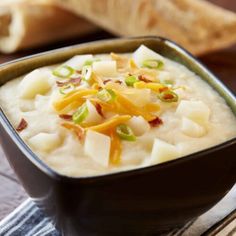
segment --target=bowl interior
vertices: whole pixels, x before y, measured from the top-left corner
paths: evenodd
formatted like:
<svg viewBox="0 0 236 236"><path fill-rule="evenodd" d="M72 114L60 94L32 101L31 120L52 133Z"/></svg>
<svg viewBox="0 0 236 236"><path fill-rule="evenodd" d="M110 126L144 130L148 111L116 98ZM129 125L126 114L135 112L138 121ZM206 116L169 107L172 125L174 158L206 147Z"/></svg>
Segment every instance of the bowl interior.
<svg viewBox="0 0 236 236"><path fill-rule="evenodd" d="M111 40L105 40L68 47L34 55L0 65L0 86L10 80L20 76L33 70L40 67L54 64L62 62L77 54L86 54L111 53L109 52L121 53L132 52L142 44L154 50L160 54L168 58L184 65L203 79L223 97L235 115L236 115L236 98L234 94L218 79L190 54L174 43L166 39L155 37L142 37L138 38L127 38ZM38 160L37 164L41 169L43 164L45 170L46 165L39 160L26 145L24 145L24 151L27 150L28 157L31 156L31 161L33 155L34 163L36 158ZM14 132L12 126L9 132ZM174 162L179 162L182 158L178 160L174 160ZM161 165L165 165L169 162L161 164ZM2 109L0 114L3 115ZM23 142L20 142L21 147ZM225 146L221 144L220 147ZM151 168L150 166L145 168Z"/></svg>
<svg viewBox="0 0 236 236"><path fill-rule="evenodd" d="M62 62L77 54L93 54L114 52L119 53L132 52L142 44L156 51L162 55L168 58L184 65L189 69L194 72L207 82L224 98L236 116L236 99L234 94L219 80L210 72L194 57L178 45L166 39L155 37L139 37L137 38L128 38L108 40L104 40L88 43L72 46L46 52L27 57L3 64L0 67L0 86L6 82L39 67L50 65Z"/></svg>

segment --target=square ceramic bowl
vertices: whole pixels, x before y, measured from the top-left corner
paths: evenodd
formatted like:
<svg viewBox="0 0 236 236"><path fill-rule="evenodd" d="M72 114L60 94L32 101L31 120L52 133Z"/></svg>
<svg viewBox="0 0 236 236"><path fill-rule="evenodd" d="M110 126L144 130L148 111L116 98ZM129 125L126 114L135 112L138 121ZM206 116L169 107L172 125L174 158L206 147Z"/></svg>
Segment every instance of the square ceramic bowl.
<svg viewBox="0 0 236 236"><path fill-rule="evenodd" d="M71 236L78 235L151 235L182 225L203 213L213 206L229 191L236 181L236 138L225 142L221 144L176 160L153 166L114 174L92 177L86 177L74 178L60 175L51 169L38 158L21 139L1 109L0 114L0 133L1 141L7 157L25 189L36 203L53 221L62 234ZM218 92L225 100L236 116L236 96L231 92L211 73L192 56L174 43L166 39L154 37L135 38L108 40L83 44L52 51L32 56L5 64L0 67L0 86L8 81L24 74L36 68L62 62L77 54L93 53L91 54L115 52L117 53L132 52L142 44L144 44L164 56L185 65L197 74Z"/></svg>

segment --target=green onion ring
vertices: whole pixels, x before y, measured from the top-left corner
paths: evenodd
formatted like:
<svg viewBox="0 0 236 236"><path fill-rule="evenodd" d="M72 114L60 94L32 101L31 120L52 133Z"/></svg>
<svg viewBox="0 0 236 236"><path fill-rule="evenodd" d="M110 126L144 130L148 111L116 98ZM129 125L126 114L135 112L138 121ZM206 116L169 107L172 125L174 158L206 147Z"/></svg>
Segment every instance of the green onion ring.
<svg viewBox="0 0 236 236"><path fill-rule="evenodd" d="M83 122L85 120L89 113L86 103L83 104L83 105L79 107L77 111L72 115L72 119L75 124L79 124Z"/></svg>
<svg viewBox="0 0 236 236"><path fill-rule="evenodd" d="M125 124L121 124L116 127L116 132L118 135L122 140L131 141L136 141L136 137L133 133L133 132L130 127Z"/></svg>
<svg viewBox="0 0 236 236"><path fill-rule="evenodd" d="M177 102L178 100L178 95L174 92L170 90L164 90L166 91L162 91L159 95L158 93L158 97L161 101L170 103L173 102Z"/></svg>
<svg viewBox="0 0 236 236"><path fill-rule="evenodd" d="M63 65L57 68L52 72L54 76L62 78L68 78L74 74L75 70L69 66L65 65Z"/></svg>
<svg viewBox="0 0 236 236"><path fill-rule="evenodd" d="M86 60L83 65L84 66L91 66L94 62L99 61L100 61L102 60L98 58L96 59Z"/></svg>
<svg viewBox="0 0 236 236"><path fill-rule="evenodd" d="M90 66L83 66L82 70L82 74L81 72L83 80L88 81L86 82L90 81L92 74L92 67Z"/></svg>
<svg viewBox="0 0 236 236"><path fill-rule="evenodd" d="M143 61L143 62L142 66L150 69L162 69L164 65L164 63L160 60L152 59L147 60Z"/></svg>
<svg viewBox="0 0 236 236"><path fill-rule="evenodd" d="M106 102L110 103L114 101L116 97L116 96L115 92L111 89L104 89L100 90L97 94L97 97L104 102Z"/></svg>
<svg viewBox="0 0 236 236"><path fill-rule="evenodd" d="M86 61L85 61L83 66L91 66L92 65L94 61L92 60L88 60Z"/></svg>
<svg viewBox="0 0 236 236"><path fill-rule="evenodd" d="M164 80L163 83L167 85L171 85L170 86L174 84L174 81L170 80Z"/></svg>
<svg viewBox="0 0 236 236"><path fill-rule="evenodd" d="M139 81L136 76L130 75L132 76L128 76L125 80L126 85L129 86L133 86L135 82L138 82Z"/></svg>
<svg viewBox="0 0 236 236"><path fill-rule="evenodd" d="M74 90L75 89L75 85L71 83L65 85L59 89L59 92L64 95Z"/></svg>

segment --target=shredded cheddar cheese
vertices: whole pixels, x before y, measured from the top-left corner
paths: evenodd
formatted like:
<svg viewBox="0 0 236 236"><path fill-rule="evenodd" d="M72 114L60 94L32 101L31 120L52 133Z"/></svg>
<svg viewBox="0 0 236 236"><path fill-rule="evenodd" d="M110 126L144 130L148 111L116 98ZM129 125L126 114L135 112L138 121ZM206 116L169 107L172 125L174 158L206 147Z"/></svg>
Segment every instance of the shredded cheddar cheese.
<svg viewBox="0 0 236 236"><path fill-rule="evenodd" d="M117 65L117 68L120 69L126 69L126 68L128 65L128 58L124 56L119 55L114 53L109 54L111 55L112 60L115 60Z"/></svg>
<svg viewBox="0 0 236 236"><path fill-rule="evenodd" d="M134 83L134 88L143 89L145 88L150 89L156 92L160 92L160 88L161 89L165 88L165 86L159 83L146 83L142 81Z"/></svg>
<svg viewBox="0 0 236 236"><path fill-rule="evenodd" d="M129 112L127 113L131 115L139 116L139 115L144 117L147 121L154 120L152 119L156 118L147 112L141 109L134 104L127 98L123 95L117 91L116 92L117 98L117 102L125 109Z"/></svg>
<svg viewBox="0 0 236 236"><path fill-rule="evenodd" d="M99 90L100 87L98 83L94 83L92 86L92 89Z"/></svg>
<svg viewBox="0 0 236 236"><path fill-rule="evenodd" d="M109 64L103 68L106 72L106 76L98 73L93 68L93 61L88 65L83 66L81 72L80 83L75 85L74 89L52 104L60 117L72 117L68 122L62 124L63 127L74 132L82 142L88 130L90 130L101 133L110 137L111 144L110 149L110 158L109 162L112 166L121 164L122 142L127 141L136 141L136 136L133 132L141 127L134 127L139 125L140 123L146 125L145 132L151 127L157 127L157 124L162 124L156 113L160 111L160 106L157 101L157 95L169 88L160 83L158 79L158 69L140 67L136 64L133 58L129 59L128 57L119 55L111 52L110 56L112 60L116 62L116 74ZM85 114L85 118L78 125L73 117L80 114ZM84 73L89 65L89 78L86 80ZM129 76L135 79L132 83L128 83ZM126 123L132 118L134 118L131 123ZM128 126L133 124L132 129ZM132 136L132 139L126 138ZM155 95L156 99L152 100ZM85 83L86 88L83 87Z"/></svg>
<svg viewBox="0 0 236 236"><path fill-rule="evenodd" d="M120 139L114 131L112 131L110 135L111 139L111 143L110 158L110 163L114 165L119 165L121 161L121 156L122 148L121 141Z"/></svg>
<svg viewBox="0 0 236 236"><path fill-rule="evenodd" d="M97 86L103 87L104 86L103 81L101 78L94 73L92 71L92 77L91 75L92 81L93 82L97 84L99 85Z"/></svg>
<svg viewBox="0 0 236 236"><path fill-rule="evenodd" d="M133 59L130 59L129 61L129 65L132 70L137 69L139 68L137 66Z"/></svg>
<svg viewBox="0 0 236 236"><path fill-rule="evenodd" d="M100 133L106 132L113 129L118 125L123 123L129 120L132 117L129 115L123 115L121 116L115 116L111 118L103 123L93 126L87 127L86 130L89 129L90 129L97 132L102 132Z"/></svg>
<svg viewBox="0 0 236 236"><path fill-rule="evenodd" d="M155 103L150 103L146 105L145 105L144 109L148 112L158 112L160 109L160 105Z"/></svg>
<svg viewBox="0 0 236 236"><path fill-rule="evenodd" d="M60 114L66 114L70 113L70 112L75 110L80 106L82 105L83 101L75 101L71 103L59 111L57 112Z"/></svg>
<svg viewBox="0 0 236 236"><path fill-rule="evenodd" d="M79 125L75 125L70 123L62 123L64 124L60 124L65 128L71 130L76 134L80 141L83 141L85 133L84 129L80 126Z"/></svg>
<svg viewBox="0 0 236 236"><path fill-rule="evenodd" d="M93 104L97 103L101 105L102 109L104 109L106 111L111 111L118 112L117 108L115 103L107 103L100 100L96 98L91 98L90 100Z"/></svg>
<svg viewBox="0 0 236 236"><path fill-rule="evenodd" d="M97 90L93 89L87 89L85 90L79 90L74 93L63 98L58 101L54 102L54 104L53 105L56 111L59 111L63 109L70 104L76 101L77 102L81 104L85 101L85 99L84 97L89 95L93 95L97 93Z"/></svg>

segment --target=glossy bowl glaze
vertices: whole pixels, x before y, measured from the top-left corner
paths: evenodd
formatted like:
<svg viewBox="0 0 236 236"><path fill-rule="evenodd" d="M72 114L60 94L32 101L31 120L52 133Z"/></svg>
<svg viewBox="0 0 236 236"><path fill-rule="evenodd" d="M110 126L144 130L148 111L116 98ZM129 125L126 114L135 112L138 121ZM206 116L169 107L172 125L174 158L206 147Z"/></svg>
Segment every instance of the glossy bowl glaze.
<svg viewBox="0 0 236 236"><path fill-rule="evenodd" d="M130 171L95 177L73 178L60 175L48 167L26 146L1 110L0 115L0 133L1 141L7 157L25 189L36 203L53 221L62 234L71 236L78 235L152 235L182 225L206 211L219 201L231 188L236 180L236 138L216 146L182 158L154 166ZM109 40L83 44L52 51L25 58L0 66L0 86L8 81L39 67L61 62L77 54L89 53L132 52L142 44L144 44L164 56L183 64L207 81L226 101L236 116L236 96L231 92L212 74L187 52L172 42L165 39L154 37L134 38Z"/></svg>

